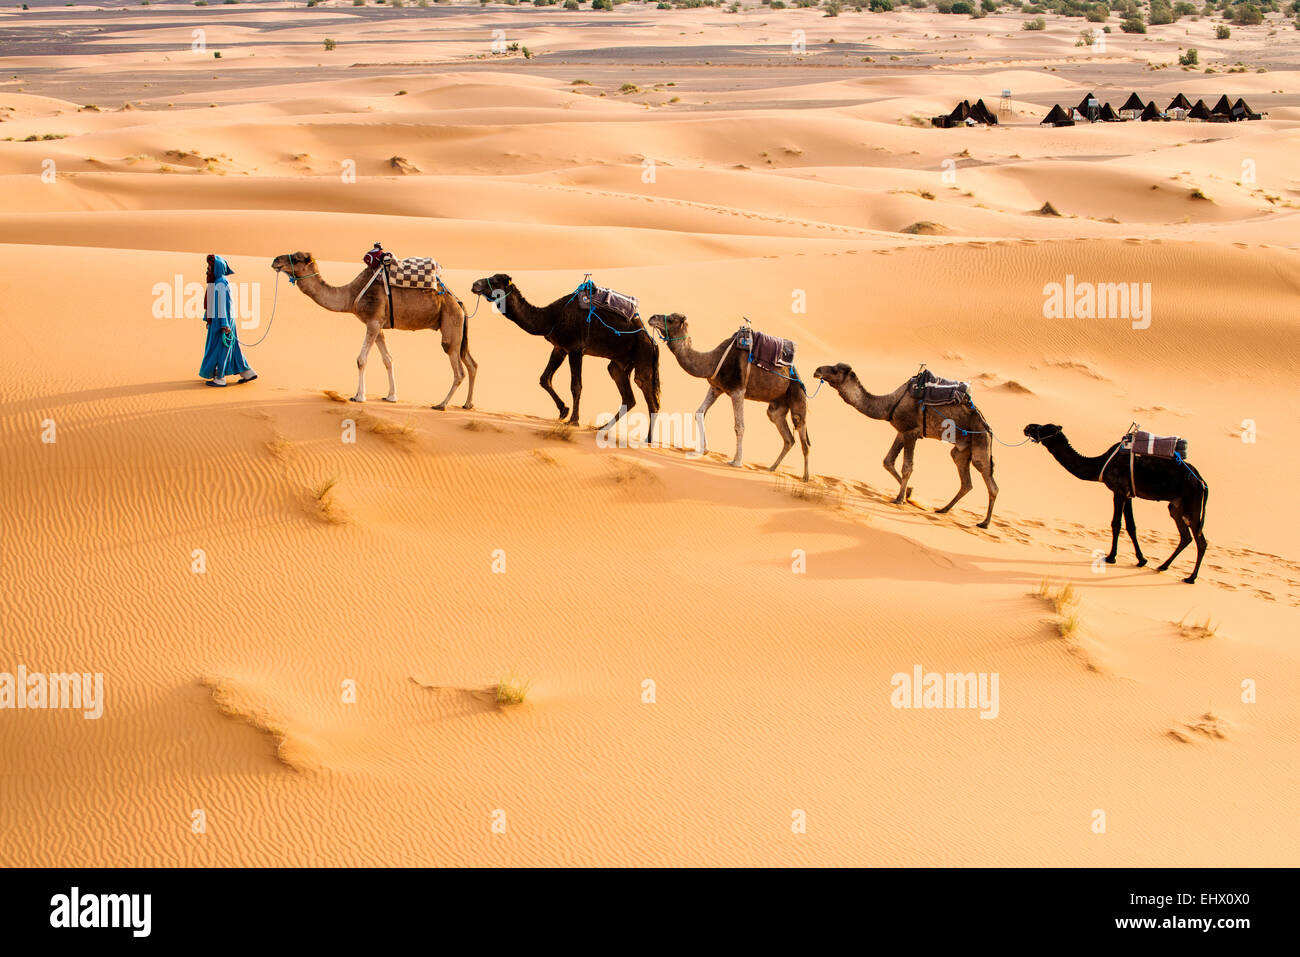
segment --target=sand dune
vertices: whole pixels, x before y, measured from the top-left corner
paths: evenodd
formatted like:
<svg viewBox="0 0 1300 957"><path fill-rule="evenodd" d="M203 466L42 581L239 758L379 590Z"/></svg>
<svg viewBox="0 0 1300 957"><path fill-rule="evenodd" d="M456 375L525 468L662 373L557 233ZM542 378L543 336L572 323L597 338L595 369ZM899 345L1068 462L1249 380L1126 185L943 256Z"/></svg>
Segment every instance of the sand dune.
<svg viewBox="0 0 1300 957"><path fill-rule="evenodd" d="M1192 865L1288 865L1297 857L1294 629L1300 579L1291 501L1300 252L1295 247L1296 31L1239 30L1217 42L1209 18L1156 28L1091 64L1071 45L1083 23L1053 17L1044 36L1020 32L1021 16L676 10L629 3L595 24L555 8L404 10L358 22L343 4L312 11L242 3L210 37L223 59L163 59L149 8L101 17L104 48L5 57L0 152L0 609L5 625L0 668L104 673L104 717L25 709L0 713L7 781L0 860L30 865ZM468 292L473 279L506 270L534 304L571 294L584 275L638 297L642 314L685 313L696 348L718 344L743 321L798 342L797 370L846 361L873 392L891 392L920 366L967 382L997 436L995 523L985 531L982 481L949 515L937 514L959 482L944 443L920 442L907 504L880 463L895 433L809 380L812 481L802 484L798 449L771 475L780 439L756 402L746 408L745 467L732 470L732 411L721 401L707 417L712 452L695 457L689 423L707 388L659 345L666 443L605 448L592 427L619 403L601 360L585 360L580 428L555 428L553 403L537 383L550 351ZM366 405L351 404L362 323L321 309L269 269L273 255L309 249L327 281L347 282L376 238L401 255L435 255L466 306L479 375L472 410L432 411L451 375L436 334L390 331L400 401L386 405L384 363L371 356ZM1058 422L1085 454L1105 450L1131 423L1183 437L1212 488L1201 580L1184 586L1191 553L1158 574L1177 532L1162 503L1134 505L1148 567L1136 569L1127 539L1108 566L1110 494L1071 476L1021 433L1027 422ZM197 380L201 322L156 314L176 281L199 282L206 252L224 254L260 310L248 354L261 379L219 392ZM1271 118L1253 123L1036 127L1045 102L1075 103L1086 90L1266 96ZM891 681L912 671L997 674L998 712L895 708ZM1046 287L1072 282L1149 284L1149 318L1048 316ZM1011 116L996 129L936 130L913 120L1004 88L1016 91ZM1271 72L1208 76L1144 68L1192 41L1211 57L1268 59ZM483 39L499 26L540 55L493 59ZM321 66L321 36L347 31L335 63ZM808 30L807 58L782 53L794 24ZM399 43L427 15L446 29Z"/></svg>

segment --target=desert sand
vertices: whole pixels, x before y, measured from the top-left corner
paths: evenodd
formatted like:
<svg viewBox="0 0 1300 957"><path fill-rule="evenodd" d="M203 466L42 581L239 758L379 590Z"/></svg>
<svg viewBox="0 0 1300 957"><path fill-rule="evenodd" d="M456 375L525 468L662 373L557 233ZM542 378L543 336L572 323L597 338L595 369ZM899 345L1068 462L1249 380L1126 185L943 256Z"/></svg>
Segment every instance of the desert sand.
<svg viewBox="0 0 1300 957"><path fill-rule="evenodd" d="M331 1L309 10L284 4L6 7L0 19L0 670L103 673L103 717L62 710L0 710L0 863L7 865L1282 865L1298 861L1300 518L1294 507L1298 385L1300 33L1277 15L1219 41L1209 17L1110 36L1105 54L1074 44L1086 22L1049 15L1045 32L1022 32L1019 11L977 19L920 11L663 9L632 2L608 12L471 4L357 10ZM697 348L712 348L742 322L798 342L797 369L809 381L812 482L802 484L799 448L771 475L779 438L757 403L747 403L746 466L735 470L729 402L710 412L707 457L676 447L602 448L593 428L619 401L600 360L586 360L581 429L563 430L537 380L550 350L469 294L473 279L507 271L535 304L569 294L584 277L640 298L641 314L685 313ZM350 281L375 239L399 255L436 257L466 307L479 371L474 410L432 411L451 379L434 333L389 332L401 401L386 405L384 364L372 354L366 405L350 404L362 323L321 309L269 269L274 255L310 250L328 281ZM1072 477L1020 433L1027 422L1059 423L1084 454L1099 454L1133 423L1184 438L1211 488L1200 581L1185 585L1195 551L1158 573L1177 536L1164 504L1138 500L1136 522L1151 565L1136 569L1127 536L1108 567L1110 494ZM982 482L948 515L935 514L958 485L945 445L922 441L907 505L880 464L894 434L810 379L816 365L849 362L873 392L890 392L919 367L968 382L996 433L997 511L986 531ZM158 308L160 284L201 282L205 253L222 253L259 307L246 352L260 380L219 392L197 378L203 323ZM1103 100L1247 97L1262 122L1036 125L1048 108L1095 90ZM998 714L893 707L891 677L925 671L998 675ZM1115 318L1045 318L1045 284L1150 283L1150 326ZM661 347L663 411L688 420L706 391ZM996 109L1012 90L997 128L933 129L927 117L979 96ZM1070 585L1077 599L1060 610L1038 593ZM522 704L498 703L498 687L526 685ZM1185 47L1199 48L1201 68L1178 69Z"/></svg>

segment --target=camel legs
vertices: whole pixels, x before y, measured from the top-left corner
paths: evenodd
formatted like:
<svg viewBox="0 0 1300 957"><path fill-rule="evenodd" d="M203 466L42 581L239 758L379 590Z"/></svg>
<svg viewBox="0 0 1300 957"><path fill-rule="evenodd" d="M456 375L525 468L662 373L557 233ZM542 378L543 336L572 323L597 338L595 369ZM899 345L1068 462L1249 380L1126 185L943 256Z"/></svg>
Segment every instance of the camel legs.
<svg viewBox="0 0 1300 957"><path fill-rule="evenodd" d="M947 513L954 507L956 503L972 489L973 485L970 474L972 455L970 446L954 445L951 455L956 466L960 482L960 487L949 503L936 511L940 514Z"/></svg>
<svg viewBox="0 0 1300 957"><path fill-rule="evenodd" d="M614 417L602 427L600 431L605 431L612 428L629 410L635 406L635 396L632 390L630 379L631 375L630 370L614 360L609 363L607 369L620 394L621 405Z"/></svg>
<svg viewBox="0 0 1300 957"><path fill-rule="evenodd" d="M555 347L552 352L547 364L539 380L540 384L552 398L559 410L559 418L564 419L569 412L568 408L554 389L552 383L554 374L564 360L565 354L564 350Z"/></svg>
<svg viewBox="0 0 1300 957"><path fill-rule="evenodd" d="M568 355L571 377L571 388L573 407L568 423L575 426L579 424L579 413L580 397L582 389L582 367L584 354L580 351L572 351Z"/></svg>
<svg viewBox="0 0 1300 957"><path fill-rule="evenodd" d="M639 365L634 371L634 380L646 399L649 411L649 427L646 439L646 444L653 444L655 427L659 410L659 406L653 391L653 372Z"/></svg>
<svg viewBox="0 0 1300 957"><path fill-rule="evenodd" d="M358 385L356 394L351 401L361 403L365 401L365 370L370 350L379 335L380 329L378 323L367 324L362 347L357 359L358 377Z"/></svg>
<svg viewBox="0 0 1300 957"><path fill-rule="evenodd" d="M448 393L441 402L432 407L436 410L444 410L447 404L465 377L465 373L460 356L460 341L453 331L443 328L442 333L442 348L449 358L452 374L452 383Z"/></svg>
<svg viewBox="0 0 1300 957"><path fill-rule="evenodd" d="M708 452L708 444L704 421L706 413L721 395L722 391L710 384L704 400L696 414L696 420L699 437L698 448L694 454L698 456Z"/></svg>
<svg viewBox="0 0 1300 957"><path fill-rule="evenodd" d="M918 435L914 433L908 433L898 437L895 444L902 446L903 456L902 473L894 473L900 480L900 491L894 500L894 504L901 504L905 502L907 495L911 491L907 484L913 471L914 454ZM892 463L893 458L897 456L897 451L891 447L891 452L887 459L887 467L893 473Z"/></svg>
<svg viewBox="0 0 1300 957"><path fill-rule="evenodd" d="M806 409L796 406L791 408L791 416L794 426L799 436L804 462L804 470L803 479L806 483L810 479L809 464L811 442L807 427Z"/></svg>
<svg viewBox="0 0 1300 957"><path fill-rule="evenodd" d="M383 401L392 402L397 402L397 392L395 374L392 358L387 347L384 334L381 330L376 337L375 341L378 347L387 372L389 383L389 392Z"/></svg>
<svg viewBox="0 0 1300 957"><path fill-rule="evenodd" d="M989 527L994 508L994 503L998 494L998 487L993 477L993 464L991 443L986 436L982 447L976 443L972 445L972 460L975 467L984 480L988 494L988 503L986 516L983 522L979 523L978 527L985 528Z"/></svg>
<svg viewBox="0 0 1300 957"><path fill-rule="evenodd" d="M788 408L783 405L776 403L770 403L767 408L767 415L776 427L781 436L783 443L783 448L768 471L775 472L794 444L794 437L786 421Z"/></svg>
<svg viewBox="0 0 1300 957"><path fill-rule="evenodd" d="M900 483L900 491L894 502L897 504L903 502L911 490L906 487L904 478L895 468L894 464L900 452L904 447L906 441L904 433L899 432L896 436L882 463L891 476ZM911 469L907 469L909 477Z"/></svg>
<svg viewBox="0 0 1300 957"><path fill-rule="evenodd" d="M1114 507L1111 525L1112 537L1112 543L1110 551L1104 560L1108 564L1114 564L1117 558L1118 540L1125 505L1129 500L1123 492L1115 491L1113 501Z"/></svg>
<svg viewBox="0 0 1300 957"><path fill-rule="evenodd" d="M733 406L736 441L736 451L735 456L729 465L737 468L741 467L743 460L744 414L745 393L743 388L730 394Z"/></svg>
<svg viewBox="0 0 1300 957"><path fill-rule="evenodd" d="M1123 515L1127 532L1134 547L1137 560L1137 566L1141 567L1147 565L1147 560L1143 555L1138 541L1132 501L1126 498Z"/></svg>
<svg viewBox="0 0 1300 957"><path fill-rule="evenodd" d="M1197 559L1192 574L1182 580L1187 583L1195 583L1207 545L1200 522L1193 527L1193 519L1185 512L1182 500L1178 499L1170 503L1169 510L1179 529L1180 540L1174 551L1158 570L1165 572L1194 537L1197 545Z"/></svg>
<svg viewBox="0 0 1300 957"><path fill-rule="evenodd" d="M468 388L466 401L463 407L465 409L473 409L473 394L477 370L477 363L470 353L464 338L467 334L467 329L462 327L461 340L458 344L458 353L463 350L462 361L467 371L468 381Z"/></svg>

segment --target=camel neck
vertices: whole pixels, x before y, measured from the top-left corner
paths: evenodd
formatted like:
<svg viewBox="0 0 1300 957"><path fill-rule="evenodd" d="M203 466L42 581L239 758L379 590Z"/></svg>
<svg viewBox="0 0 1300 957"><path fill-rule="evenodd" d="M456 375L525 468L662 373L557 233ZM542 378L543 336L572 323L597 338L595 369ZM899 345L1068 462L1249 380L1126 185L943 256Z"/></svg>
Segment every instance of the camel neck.
<svg viewBox="0 0 1300 957"><path fill-rule="evenodd" d="M885 395L874 395L864 387L855 375L851 375L837 391L846 402L872 419L886 420L897 406L906 388L906 382L892 393Z"/></svg>
<svg viewBox="0 0 1300 957"><path fill-rule="evenodd" d="M1102 455L1094 457L1083 456L1075 450L1062 433L1049 439L1045 439L1042 443L1053 457L1069 472L1077 478L1087 481L1100 481L1100 471L1104 466L1110 451Z"/></svg>
<svg viewBox="0 0 1300 957"><path fill-rule="evenodd" d="M677 359L683 370L694 377L709 378L714 372L722 358L722 354L731 340L726 341L710 352L700 352L694 349L689 335L679 339L671 339L665 344Z"/></svg>
<svg viewBox="0 0 1300 957"><path fill-rule="evenodd" d="M301 291L323 308L335 312L353 312L355 300L367 275L365 272L345 286L334 286L325 282L318 272L298 278L296 284Z"/></svg>
<svg viewBox="0 0 1300 957"><path fill-rule="evenodd" d="M549 312L550 307L538 308L529 303L515 285L511 282L503 302L506 317L525 331L533 335L545 336L556 324Z"/></svg>

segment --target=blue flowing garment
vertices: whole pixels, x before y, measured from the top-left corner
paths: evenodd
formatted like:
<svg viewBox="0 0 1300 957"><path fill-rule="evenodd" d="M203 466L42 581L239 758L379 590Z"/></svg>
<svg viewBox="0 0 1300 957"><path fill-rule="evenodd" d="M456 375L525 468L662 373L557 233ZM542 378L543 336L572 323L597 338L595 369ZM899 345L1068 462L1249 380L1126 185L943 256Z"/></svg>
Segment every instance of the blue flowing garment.
<svg viewBox="0 0 1300 957"><path fill-rule="evenodd" d="M229 374L242 374L250 369L243 356L237 336L237 326L234 314L231 290L226 275L232 271L222 256L214 256L213 268L215 280L207 291L205 315L207 326L205 349L199 372L203 379L221 378ZM229 330L229 335L222 335L223 326Z"/></svg>

